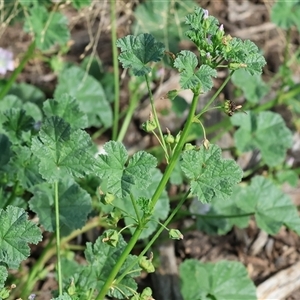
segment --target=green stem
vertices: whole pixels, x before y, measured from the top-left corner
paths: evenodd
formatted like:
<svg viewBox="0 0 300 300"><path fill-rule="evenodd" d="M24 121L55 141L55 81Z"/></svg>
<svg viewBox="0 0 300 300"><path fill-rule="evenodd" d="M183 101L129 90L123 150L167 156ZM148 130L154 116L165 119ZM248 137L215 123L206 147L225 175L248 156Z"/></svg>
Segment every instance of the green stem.
<svg viewBox="0 0 300 300"><path fill-rule="evenodd" d="M54 236L53 234L47 245L43 250L42 253L31 269L28 277L22 277L22 281L18 284L16 289L14 289L11 295L13 299L15 295L18 291L22 290L20 298L25 299L32 290L36 282L39 278L39 274L43 271L47 262L54 256L56 251L53 242ZM99 217L95 217L88 222L83 228L73 231L70 235L61 239L61 246L63 246L78 236L100 225Z"/></svg>
<svg viewBox="0 0 300 300"><path fill-rule="evenodd" d="M117 138L117 141L122 142L124 138L135 110L137 108L138 104L138 94L136 91L132 96L130 100L129 106L124 120L122 123L122 125L121 129Z"/></svg>
<svg viewBox="0 0 300 300"><path fill-rule="evenodd" d="M254 212L240 214L232 215L217 215L203 214L199 214L191 213L184 211L186 212L181 212L180 214L184 216L194 216L205 219L214 219L237 218L251 216L255 214Z"/></svg>
<svg viewBox="0 0 300 300"><path fill-rule="evenodd" d="M141 224L141 220L137 205L136 206L136 202L131 192L130 195L131 202L134 208L138 222L138 224Z"/></svg>
<svg viewBox="0 0 300 300"><path fill-rule="evenodd" d="M146 73L145 78L146 82L148 91L149 91L151 107L152 107L152 112L158 129L160 137L160 139L163 145L164 152L165 152L167 156L168 153L167 148L163 135L161 128L156 111L153 97L152 92L150 88L149 78L147 74Z"/></svg>
<svg viewBox="0 0 300 300"><path fill-rule="evenodd" d="M169 179L178 159L180 155L193 120L197 106L198 101L200 93L198 90L194 95L187 119L182 133L179 141L172 157L170 163L167 167L165 172L155 192L152 197L151 202L149 209L151 211L155 206ZM103 300L112 284L120 269L138 240L139 237L143 230L145 224L139 224L134 233L132 237L107 278L105 283L98 295L97 294L96 300ZM147 221L144 222L147 223Z"/></svg>
<svg viewBox="0 0 300 300"><path fill-rule="evenodd" d="M60 246L60 242L61 244L60 237L60 227L59 210L59 206L58 187L58 181L55 181L54 185L55 191L55 209L56 229L56 248L57 254L56 252L57 258L57 272L58 280L59 294L61 297L62 293L62 274L61 265Z"/></svg>
<svg viewBox="0 0 300 300"><path fill-rule="evenodd" d="M118 129L119 113L120 100L119 93L120 95L119 73L119 69L117 55L118 55L117 50L116 43L117 39L116 24L116 0L112 0L111 3L111 31L112 47L113 59L114 81L114 113L112 135L112 139L116 141Z"/></svg>
<svg viewBox="0 0 300 300"><path fill-rule="evenodd" d="M24 278L25 284L24 286L22 283L18 285L18 289L22 289L22 291L20 297L24 300L29 294L32 290L37 280L38 275L43 269L45 265L45 264L55 252L53 248L53 243L54 235L52 235L46 247L44 247L42 252L38 259L33 265L31 269L28 277Z"/></svg>
<svg viewBox="0 0 300 300"><path fill-rule="evenodd" d="M21 61L18 67L14 70L5 86L1 89L0 94L0 100L4 98L4 96L8 93L11 88L11 87L16 80L17 76L21 73L28 61L32 56L34 52L35 48L35 41L32 41L32 42L28 48L27 52L26 52Z"/></svg>
<svg viewBox="0 0 300 300"><path fill-rule="evenodd" d="M234 70L232 70L229 75L213 96L204 107L201 111L202 112L195 117L198 118L204 113L205 113L210 106L217 97L221 92L229 81L234 72Z"/></svg>

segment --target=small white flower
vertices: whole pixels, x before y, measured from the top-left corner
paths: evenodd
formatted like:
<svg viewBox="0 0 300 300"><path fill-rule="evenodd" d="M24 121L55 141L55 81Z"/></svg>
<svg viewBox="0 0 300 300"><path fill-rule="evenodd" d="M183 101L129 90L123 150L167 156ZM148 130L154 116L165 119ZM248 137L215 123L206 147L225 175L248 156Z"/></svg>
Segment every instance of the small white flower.
<svg viewBox="0 0 300 300"><path fill-rule="evenodd" d="M10 51L6 50L2 48L0 48L0 74L5 75L7 71L13 71L14 69L13 53Z"/></svg>

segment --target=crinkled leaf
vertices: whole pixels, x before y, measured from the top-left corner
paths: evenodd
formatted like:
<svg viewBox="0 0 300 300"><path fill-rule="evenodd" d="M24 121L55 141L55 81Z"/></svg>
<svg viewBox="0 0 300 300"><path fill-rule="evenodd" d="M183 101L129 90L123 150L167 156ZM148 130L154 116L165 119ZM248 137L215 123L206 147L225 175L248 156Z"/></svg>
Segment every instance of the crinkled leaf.
<svg viewBox="0 0 300 300"><path fill-rule="evenodd" d="M137 76L142 76L148 74L151 70L150 66L145 66L150 62L155 62L160 61L163 56L165 49L163 43L157 42L151 34L144 33L137 36L128 35L123 38L117 40L117 47L121 48L121 53L119 56L119 60L122 64L123 68L132 68L133 74Z"/></svg>
<svg viewBox="0 0 300 300"><path fill-rule="evenodd" d="M236 199L236 205L246 212L255 213L256 222L260 228L270 234L275 234L278 232L282 225L284 225L298 233L300 233L300 218L297 209L289 197L280 190L269 180L260 176L252 178L251 184L247 188L239 189L237 194L235 195Z"/></svg>
<svg viewBox="0 0 300 300"><path fill-rule="evenodd" d="M66 93L75 98L76 98L79 104L80 110L86 114L88 119L88 127L93 126L97 127L104 126L106 129L112 125L112 111L107 99L101 83L91 76L87 74L84 70L76 66L73 66L60 73L58 80L59 82L56 88L54 95L54 99L59 99L62 95Z"/></svg>
<svg viewBox="0 0 300 300"><path fill-rule="evenodd" d="M62 235L65 236L69 234L76 229L83 227L87 221L87 217L92 208L90 195L84 190L79 187L79 185L72 180L68 179L59 182L58 188L59 206L60 230ZM30 209L38 215L41 223L46 230L51 232L55 231L55 214L54 199L55 193L53 184L44 183L36 186L31 189L33 196L29 202L30 204Z"/></svg>
<svg viewBox="0 0 300 300"><path fill-rule="evenodd" d="M180 84L183 89L196 89L199 85L204 93L205 92L211 89L213 85L212 78L217 76L217 72L208 65L201 65L199 69L196 69L198 65L198 60L196 55L192 52L184 50L180 52L175 60L174 65L181 73L180 76Z"/></svg>
<svg viewBox="0 0 300 300"><path fill-rule="evenodd" d="M125 212L125 222L127 226L131 224L135 224L136 214L135 208L137 209L140 216L148 213L147 209L153 195L162 177L161 172L157 169L152 169L149 171L150 176L147 189L136 186L132 187L131 193L134 199L138 203L134 208L130 196L123 198L115 199L113 203L117 207L121 209ZM165 220L168 215L170 209L168 196L165 190L164 190L159 199L154 209L151 219L147 224L147 227L144 229L139 238L143 239L148 237L154 232L158 225L158 221ZM139 205L138 201L142 198L146 202L144 206ZM133 234L134 227L129 227Z"/></svg>
<svg viewBox="0 0 300 300"><path fill-rule="evenodd" d="M4 112L4 118L3 127L9 136L11 142L14 143L19 143L20 140L22 136L22 133L33 129L34 124L34 120L31 116L27 115L25 110L17 108L12 108Z"/></svg>
<svg viewBox="0 0 300 300"><path fill-rule="evenodd" d="M126 164L128 156L125 146L118 142L110 141L104 145L105 154L100 154L96 164L96 172L100 178L107 179L107 191L119 197L124 197L130 193L133 185L139 188L144 189L148 187L151 182L150 170L156 167L157 161L152 155L143 151L140 151L134 154L130 159L127 166Z"/></svg>
<svg viewBox="0 0 300 300"><path fill-rule="evenodd" d="M251 75L246 71L243 69L239 69L234 72L232 76L232 80L234 84L242 90L247 100L252 103L258 103L262 98L264 96L269 92L269 88L267 84L262 80L261 75Z"/></svg>
<svg viewBox="0 0 300 300"><path fill-rule="evenodd" d="M5 267L0 265L0 289L2 289L3 288L5 283L8 276L8 273L6 268Z"/></svg>
<svg viewBox="0 0 300 300"><path fill-rule="evenodd" d="M52 300L74 300L74 298L73 298L69 295L67 293L62 293L64 294L58 297L50 299Z"/></svg>
<svg viewBox="0 0 300 300"><path fill-rule="evenodd" d="M201 263L200 261L193 259L184 261L180 266L181 290L184 299L187 300L203 299L228 300L256 300L256 290L253 283L248 276L246 268L239 262L229 261L220 261L216 263Z"/></svg>
<svg viewBox="0 0 300 300"><path fill-rule="evenodd" d="M221 158L221 149L216 145L211 144L208 150L203 147L201 147L199 151L193 150L185 151L182 155L181 167L186 176L191 180L191 193L197 196L201 202L210 202L215 197L226 199L232 194L232 188L242 179L242 171L235 161Z"/></svg>
<svg viewBox="0 0 300 300"><path fill-rule="evenodd" d="M59 12L51 12L51 16L45 7L41 5L32 7L28 10L29 16L26 20L24 28L25 32L32 32L35 36L36 46L41 50L47 50L56 45L56 44L63 45L67 43L70 38L70 33L68 27L68 21L65 15L64 15Z"/></svg>
<svg viewBox="0 0 300 300"><path fill-rule="evenodd" d="M85 128L88 126L88 122L87 115L80 110L77 100L73 97L67 94L63 94L57 99L50 99L44 102L43 109L47 117L55 116L59 116L67 122L74 128Z"/></svg>
<svg viewBox="0 0 300 300"><path fill-rule="evenodd" d="M297 28L299 32L300 30L300 1L296 0L293 1L276 1L276 2L272 7L271 14L271 18L272 22L276 24L277 26L282 28L286 30L291 28L294 24Z"/></svg>
<svg viewBox="0 0 300 300"><path fill-rule="evenodd" d="M33 154L40 160L39 165L39 170L44 179L48 180L48 182L53 182L72 175L78 177L82 177L91 172L93 168L95 160L91 153L92 142L88 134L81 130L72 130L69 124L59 117L55 116L46 119L40 131L38 136L33 138L31 149Z"/></svg>
<svg viewBox="0 0 300 300"><path fill-rule="evenodd" d="M11 166L11 171L15 170L14 174L15 174L20 184L23 188L28 189L35 185L43 182L44 181L42 177L39 172L38 164L36 162L36 157L32 155L30 148L26 147L19 146L15 146L13 149L15 154L10 164Z"/></svg>
<svg viewBox="0 0 300 300"><path fill-rule="evenodd" d="M27 220L27 213L22 209L17 207L9 206L5 209L7 210L0 209L0 263L6 264L9 268L13 269L17 269L22 260L25 260L30 254L30 249L27 243L32 243L36 244L41 241L42 237L41 233L38 227L31 221Z"/></svg>
<svg viewBox="0 0 300 300"><path fill-rule="evenodd" d="M7 136L3 134L0 134L0 150L1 148L0 155L0 169L4 167L9 161L12 156L11 145L11 144Z"/></svg>
<svg viewBox="0 0 300 300"><path fill-rule="evenodd" d="M235 132L234 136L237 149L242 152L246 152L255 149L260 149L264 162L271 167L278 165L284 161L287 149L292 146L292 133L287 127L283 119L279 114L267 111L261 112L257 115L251 112L247 114L235 114L231 119L233 125L241 127Z"/></svg>
<svg viewBox="0 0 300 300"><path fill-rule="evenodd" d="M111 246L103 242L104 234L98 238L94 244L90 243L87 243L87 247L85 251L85 256L87 260L88 264L78 277L75 283L76 286L84 287L87 291L88 288L95 288L99 290L103 287L104 283L126 246L126 243L120 234L116 247ZM109 291L109 295L120 299L124 299L124 296L128 297L132 295L132 291L137 289L137 284L133 278L140 275L139 271L130 272L118 283L114 283ZM118 274L118 276L124 273L125 269L136 259L136 256L128 255ZM139 270L137 265L132 270Z"/></svg>

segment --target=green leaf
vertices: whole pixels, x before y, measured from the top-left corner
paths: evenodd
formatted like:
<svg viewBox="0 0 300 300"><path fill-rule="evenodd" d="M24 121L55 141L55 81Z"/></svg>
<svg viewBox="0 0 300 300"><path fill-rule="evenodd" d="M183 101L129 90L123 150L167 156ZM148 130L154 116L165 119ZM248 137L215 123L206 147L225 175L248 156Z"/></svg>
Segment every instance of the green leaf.
<svg viewBox="0 0 300 300"><path fill-rule="evenodd" d="M76 277L75 286L83 288L86 290L90 288L101 290L109 274L127 245L122 236L120 235L117 245L114 247L103 241L105 233L98 238L94 244L90 243L87 243L87 247L85 251L85 256L88 264L82 272ZM131 263L136 262L133 268L134 272L132 270L127 274L123 278L119 283L114 283L109 291L108 295L120 299L131 296L137 288L137 284L133 278L140 275L140 269L137 263L137 257L132 255L128 255L117 276L124 275L124 272Z"/></svg>
<svg viewBox="0 0 300 300"><path fill-rule="evenodd" d="M247 227L249 222L250 216L242 216L246 212L237 206L236 201L239 201L238 190L242 188L239 186L235 186L232 195L225 201L221 198L214 198L211 203L208 207L203 207L203 204L199 203L199 201L193 201L190 210L192 214L200 214L204 216L196 215L197 220L196 225L198 229L207 233L211 235L222 235L226 234L231 230L234 225L238 226L239 228L243 228Z"/></svg>
<svg viewBox="0 0 300 300"><path fill-rule="evenodd" d="M14 155L11 161L11 167L10 171L17 175L16 177L20 184L24 189L28 189L35 185L43 182L44 181L42 177L39 172L38 164L36 162L36 157L32 155L30 148L26 147L18 146L13 147Z"/></svg>
<svg viewBox="0 0 300 300"><path fill-rule="evenodd" d="M33 138L31 149L33 154L40 160L39 165L40 174L49 182L53 182L67 177L71 175L78 177L82 177L89 173L93 170L95 160L91 153L92 142L88 134L81 130L72 130L69 124L62 119L56 116L54 116L46 119L40 131L38 136Z"/></svg>
<svg viewBox="0 0 300 300"><path fill-rule="evenodd" d="M62 236L66 236L71 233L71 232L84 226L87 220L87 217L91 210L91 199L90 195L71 179L66 179L59 182L58 188L59 208L60 229ZM38 215L40 222L46 230L51 232L55 231L55 216L54 197L55 193L53 184L44 183L33 187L31 190L34 195L29 202L30 208L33 211Z"/></svg>
<svg viewBox="0 0 300 300"><path fill-rule="evenodd" d="M198 65L198 60L196 55L190 51L184 50L180 52L175 60L174 65L181 73L180 76L180 84L183 89L196 89L199 85L204 93L205 92L211 89L213 85L212 78L210 77L217 77L217 72L208 65L201 65L199 69L195 69Z"/></svg>
<svg viewBox="0 0 300 300"><path fill-rule="evenodd" d="M184 300L190 300L203 299L207 300L211 299L220 300L256 300L256 290L254 285L248 276L246 268L241 263L232 261L220 261L214 264L212 263L202 263L194 259L190 259L183 262L180 266L180 277L182 282L181 289Z"/></svg>
<svg viewBox="0 0 300 300"><path fill-rule="evenodd" d="M62 293L64 294L58 297L54 298L50 299L52 300L74 300L71 296L66 293Z"/></svg>
<svg viewBox="0 0 300 300"><path fill-rule="evenodd" d="M30 249L27 243L32 243L36 244L43 239L40 231L38 227L32 222L27 219L27 213L23 209L11 206L7 206L6 210L0 209L0 263L6 264L9 268L13 269L17 269L22 260L24 260L28 257L30 253Z"/></svg>
<svg viewBox="0 0 300 300"><path fill-rule="evenodd" d="M0 289L2 289L3 288L5 283L8 276L8 273L6 268L5 267L0 265Z"/></svg>
<svg viewBox="0 0 300 300"><path fill-rule="evenodd" d="M235 86L236 86L242 90L247 100L252 103L258 103L262 98L264 96L269 92L269 88L267 84L262 80L261 75L250 75L247 71L243 69L238 69L240 70L237 70L233 73L232 80Z"/></svg>
<svg viewBox="0 0 300 300"><path fill-rule="evenodd" d="M125 223L127 226L130 225L135 224L136 214L136 209L140 216L147 215L149 214L148 208L151 202L150 200L154 193L162 177L161 172L157 169L152 169L148 172L150 175L149 181L147 184L147 188L136 186L132 187L131 193L137 205L133 206L131 197L129 196L122 198L115 199L113 203L115 207L120 208L125 214ZM144 239L148 237L155 231L158 226L158 220L165 220L168 215L170 209L169 200L168 196L166 191L164 190L159 199L151 215L151 220L147 223L147 227L143 230L139 238ZM132 234L135 227L129 227Z"/></svg>
<svg viewBox="0 0 300 300"><path fill-rule="evenodd" d="M0 150L1 148L0 157L0 169L2 169L9 161L12 156L11 148L11 144L7 136L3 134L0 134Z"/></svg>
<svg viewBox="0 0 300 300"><path fill-rule="evenodd" d="M78 10L86 6L89 6L91 4L91 0L71 0L73 7L77 9Z"/></svg>
<svg viewBox="0 0 300 300"><path fill-rule="evenodd" d="M57 44L62 45L66 44L70 38L70 33L68 27L68 22L66 16L58 12L53 12L52 11L50 15L47 10L44 6L38 5L40 6L35 6L29 9L28 10L29 15L26 19L24 27L24 32L34 33L37 48L43 51L48 50Z"/></svg>
<svg viewBox="0 0 300 300"><path fill-rule="evenodd" d="M272 7L271 14L271 18L272 22L276 24L277 26L282 28L286 30L291 28L292 26L296 26L299 32L300 30L300 1L298 0L294 0L292 1L276 1L276 2Z"/></svg>
<svg viewBox="0 0 300 300"><path fill-rule="evenodd" d="M300 218L297 209L289 197L280 190L269 180L261 176L257 176L253 178L249 187L239 190L235 197L237 199L236 205L246 212L254 212L257 224L261 229L272 235L276 234L283 225L284 225L300 234Z"/></svg>
<svg viewBox="0 0 300 300"><path fill-rule="evenodd" d="M155 168L157 163L156 158L146 152L142 151L135 153L126 166L128 155L124 145L118 142L111 141L102 146L106 153L107 154L100 154L96 164L96 172L100 178L107 180L107 191L119 197L124 197L130 193L133 185L139 188L144 189L148 187L151 181L151 169Z"/></svg>
<svg viewBox="0 0 300 300"><path fill-rule="evenodd" d="M59 82L56 88L54 95L54 99L59 99L62 95L66 93L75 98L76 98L79 103L80 110L86 114L88 119L88 127L94 126L99 128L102 124L106 129L112 125L112 111L110 106L106 98L102 85L95 79L91 76L85 73L80 67L72 66L62 72L59 76L58 80Z"/></svg>
<svg viewBox="0 0 300 300"><path fill-rule="evenodd" d="M137 76L142 76L151 72L151 68L145 65L151 62L156 62L161 60L163 56L165 48L163 44L159 42L155 41L154 37L149 34L141 34L137 36L128 35L123 38L117 40L117 47L121 48L121 53L119 56L119 60L122 64L123 68L132 68L133 74Z"/></svg>
<svg viewBox="0 0 300 300"><path fill-rule="evenodd" d="M298 182L299 178L299 175L293 170L281 170L276 173L276 177L279 182L280 183L282 184L286 182L291 186L293 187L297 187Z"/></svg>
<svg viewBox="0 0 300 300"><path fill-rule="evenodd" d="M262 158L267 165L273 167L283 162L284 161L287 149L292 146L292 133L286 126L284 121L280 115L276 113L266 111L258 113L257 115L251 112L247 114L235 114L231 119L232 124L241 127L235 132L234 136L237 149L241 152L245 152L257 149L261 151Z"/></svg>
<svg viewBox="0 0 300 300"><path fill-rule="evenodd" d="M215 197L226 199L232 194L232 190L235 184L237 184L242 179L242 171L236 163L235 161L221 158L221 149L216 145L211 144L208 150L201 146L200 151L194 150L185 151L182 155L181 167L186 176L191 180L191 193L197 196L202 203L209 202Z"/></svg>
<svg viewBox="0 0 300 300"><path fill-rule="evenodd" d="M33 129L34 121L34 119L26 114L25 110L17 108L13 108L4 112L4 117L3 127L6 131L9 136L10 141L13 143L19 143L23 133L24 132L28 131Z"/></svg>
<svg viewBox="0 0 300 300"><path fill-rule="evenodd" d="M150 33L159 41L164 42L169 50L173 52L178 52L178 43L185 38L184 33L186 25L180 23L184 18L186 14L193 11L195 5L196 5L194 1L188 1L184 0L174 2L169 0L163 1L148 0L148 1L138 4L134 12L135 20L132 32L138 34L146 32ZM169 14L171 10L173 14Z"/></svg>
<svg viewBox="0 0 300 300"><path fill-rule="evenodd" d="M45 94L39 89L35 86L23 82L18 84L14 84L10 91L9 92L10 95L14 95L16 96L24 102L30 102L35 104L39 106L40 107L45 99Z"/></svg>
<svg viewBox="0 0 300 300"><path fill-rule="evenodd" d="M48 100L44 102L43 109L47 117L55 116L59 116L67 122L74 128L84 128L88 127L88 122L87 115L80 110L78 103L75 98L67 94L64 94L57 98L59 99Z"/></svg>

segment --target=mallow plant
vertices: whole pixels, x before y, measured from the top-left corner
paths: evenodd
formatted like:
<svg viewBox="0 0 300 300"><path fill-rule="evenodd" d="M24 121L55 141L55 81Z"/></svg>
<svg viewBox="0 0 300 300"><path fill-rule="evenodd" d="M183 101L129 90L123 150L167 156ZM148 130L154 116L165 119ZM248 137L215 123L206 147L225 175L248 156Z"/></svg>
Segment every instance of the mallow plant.
<svg viewBox="0 0 300 300"><path fill-rule="evenodd" d="M205 10L199 7L192 13L186 16L185 22L189 28L186 35L198 49L196 53L186 50L175 53L165 52L165 46L150 34L129 35L117 40L116 45L120 51L119 60L123 67L130 69L133 75L143 78L148 89L151 106L148 119L143 125L143 129L157 138L164 154L166 169L162 172L158 167L158 158L145 151L139 151L130 156L121 141L112 140L104 144L102 152L97 152L91 138L83 129L91 126L92 122L111 123L111 114L104 109L92 121L86 117L91 111L87 112L72 93L66 93L65 78L61 77L53 98L43 102L41 112L36 108L29 109L16 95L8 94L1 101L2 112L0 142L1 201L0 218L0 299L7 299L16 295L32 300L39 291L34 288L36 282L49 272L47 262L55 254L58 289L52 299L60 300L75 299L90 299L101 300L108 296L119 299L149 300L153 299L150 287L138 293L135 279L143 272L155 272L150 249L163 230L168 230L170 239L183 239L181 231L167 228L187 198L194 196L199 202L212 204L210 215L215 222L219 213L226 222L220 233L224 234L234 226L246 227L250 217L254 216L259 227L270 234L275 234L283 224L300 234L300 220L296 209L288 197L284 195L270 179L261 176L253 177L251 183L239 186L243 176L242 170L234 160L223 158L221 148L207 139L202 117L211 109L222 109L238 128L235 135L236 145L240 152L256 149L260 150L264 164L271 167L283 163L286 151L291 145L291 134L278 114L267 112L240 112L243 108L231 99L226 100L222 106L216 108L213 103L235 72L242 69L252 76L260 75L266 62L256 45L248 40L244 41L226 34L222 24ZM221 261L216 263L201 263L195 260L186 260L180 266L181 292L185 300L206 299L256 299L255 287L242 264L237 262ZM154 63L166 58L179 73L181 89L190 89L193 95L188 115L181 131L164 133L159 121L150 87L150 76ZM93 243L88 242L84 250L85 264L78 263L73 259L75 254L67 249L72 239L99 225L106 229ZM175 208L170 211L167 189L170 178L176 171L189 186ZM213 81L221 68L228 70L228 76L217 91L201 110L197 111L199 97L213 88ZM37 244L43 240L41 228L47 238L42 253L27 272L20 269L21 262L30 256L29 244ZM200 147L186 142L193 123L200 127L204 137ZM147 239L144 249L137 255L130 254L140 239ZM69 77L82 75L74 67L66 71ZM7 279L9 270L19 270L22 275ZM169 97L175 100L179 91L169 91ZM73 84L72 91L76 91L79 87ZM197 222L201 224L201 216L197 215ZM38 217L29 221L29 215Z"/></svg>

